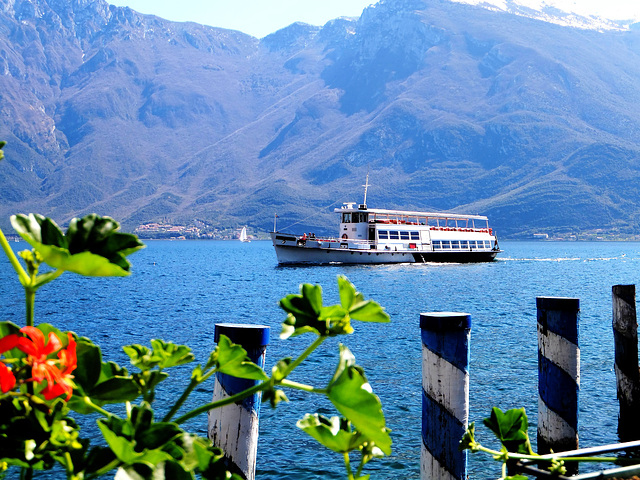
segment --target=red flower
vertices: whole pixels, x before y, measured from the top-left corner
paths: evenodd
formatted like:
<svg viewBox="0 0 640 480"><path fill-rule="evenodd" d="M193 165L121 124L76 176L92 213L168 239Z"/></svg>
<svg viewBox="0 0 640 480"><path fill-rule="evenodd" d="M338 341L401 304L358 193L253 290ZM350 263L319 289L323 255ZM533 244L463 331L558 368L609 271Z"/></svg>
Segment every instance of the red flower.
<svg viewBox="0 0 640 480"><path fill-rule="evenodd" d="M15 377L11 369L7 367L4 363L0 362L0 389L2 393L6 393L14 388L16 381ZM0 339L0 354L17 347L19 338L16 334L10 334Z"/></svg>
<svg viewBox="0 0 640 480"><path fill-rule="evenodd" d="M10 334L0 339L0 354L5 353L5 352L14 348L18 346L19 337L15 334Z"/></svg>
<svg viewBox="0 0 640 480"><path fill-rule="evenodd" d="M76 343L70 333L68 334L69 342L68 347L63 350L61 340L51 331L48 336L48 343L45 343L45 336L38 328L27 326L20 329L30 338L22 337L18 338L18 348L29 356L25 362L32 367L32 377L29 381L42 382L45 378L48 385L41 391L47 401L66 392L68 401L71 396L73 389L72 377L71 372L77 367ZM47 358L53 353L58 351L58 360Z"/></svg>
<svg viewBox="0 0 640 480"><path fill-rule="evenodd" d="M15 377L11 369L8 368L4 363L0 362L0 389L2 393L6 393L14 388L16 381Z"/></svg>

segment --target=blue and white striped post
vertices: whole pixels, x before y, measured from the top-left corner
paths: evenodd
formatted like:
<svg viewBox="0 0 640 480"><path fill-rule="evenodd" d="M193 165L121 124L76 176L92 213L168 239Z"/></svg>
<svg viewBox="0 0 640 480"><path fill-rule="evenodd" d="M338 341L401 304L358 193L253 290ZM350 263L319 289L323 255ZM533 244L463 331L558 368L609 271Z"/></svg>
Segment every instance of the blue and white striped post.
<svg viewBox="0 0 640 480"><path fill-rule="evenodd" d="M467 462L467 451L460 451L458 446L468 426L469 404L469 364L471 317L467 313L445 312L432 312L420 314L420 323L422 342L422 431L421 480L460 480L466 478Z"/></svg>
<svg viewBox="0 0 640 480"><path fill-rule="evenodd" d="M574 450L578 448L578 405L580 378L580 353L578 342L579 298L537 297L538 357L538 375L539 389L538 412L538 453L544 453Z"/></svg>
<svg viewBox="0 0 640 480"><path fill-rule="evenodd" d="M617 397L619 401L618 435L621 441L626 442L640 439L640 372L638 366L638 329L636 309L636 298L635 285L614 285L612 289L613 319L613 333L615 353L615 369L617 388Z"/></svg>
<svg viewBox="0 0 640 480"><path fill-rule="evenodd" d="M209 411L208 427L209 437L215 446L220 448L225 452L225 456L229 470L240 475L246 480L254 480L257 454L258 431L261 396L261 392L245 398L239 403L229 405ZM269 342L269 327L260 325L222 324L215 324L214 340L217 344L222 333L234 343L241 345L247 352L249 358L260 367L264 367L267 346ZM256 385L258 381L238 378L217 372L213 395L214 402L241 392Z"/></svg>

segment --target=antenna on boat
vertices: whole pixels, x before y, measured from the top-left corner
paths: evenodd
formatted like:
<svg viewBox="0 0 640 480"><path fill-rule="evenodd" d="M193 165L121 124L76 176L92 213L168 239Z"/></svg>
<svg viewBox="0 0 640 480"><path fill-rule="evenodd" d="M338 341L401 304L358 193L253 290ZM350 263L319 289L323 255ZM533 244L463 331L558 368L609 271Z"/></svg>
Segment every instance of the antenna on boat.
<svg viewBox="0 0 640 480"><path fill-rule="evenodd" d="M274 215L274 224L273 231L274 233L278 230L276 230L276 225L278 216L276 212Z"/></svg>
<svg viewBox="0 0 640 480"><path fill-rule="evenodd" d="M366 209L367 199L367 194L368 188L370 185L368 182L369 172L368 170L366 177L365 185L362 186L365 187L364 194L364 199L363 204Z"/></svg>

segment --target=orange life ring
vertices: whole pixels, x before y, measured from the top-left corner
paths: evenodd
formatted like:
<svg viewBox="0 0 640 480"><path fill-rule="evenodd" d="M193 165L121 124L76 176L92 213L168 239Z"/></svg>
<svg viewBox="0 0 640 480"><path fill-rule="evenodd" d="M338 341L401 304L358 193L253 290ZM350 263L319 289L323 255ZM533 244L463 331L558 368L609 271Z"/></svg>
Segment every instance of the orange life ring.
<svg viewBox="0 0 640 480"><path fill-rule="evenodd" d="M347 234L343 234L342 237L342 239L347 239L348 238Z"/></svg>

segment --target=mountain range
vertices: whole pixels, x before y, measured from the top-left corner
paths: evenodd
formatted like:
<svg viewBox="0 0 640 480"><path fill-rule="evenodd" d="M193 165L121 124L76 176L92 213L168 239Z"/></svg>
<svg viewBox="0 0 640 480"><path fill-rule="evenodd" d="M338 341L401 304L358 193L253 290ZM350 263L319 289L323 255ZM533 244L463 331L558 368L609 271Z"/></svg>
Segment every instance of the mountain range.
<svg viewBox="0 0 640 480"><path fill-rule="evenodd" d="M368 204L372 207L485 214L502 238L523 238L540 231L555 236L634 236L640 228L640 27L601 30L563 26L525 16L442 0L384 0L364 10L360 18L338 18L321 27L297 23L260 39L239 32L189 23L176 23L97 0L0 0L0 139L8 142L0 171L0 226L8 232L8 217L14 213L40 212L64 225L70 218L93 212L114 217L129 231L150 222L200 226L204 229L225 229L248 225L251 232L270 230L277 213L279 229L335 234L337 219L332 209L348 201L362 202L365 179L369 174Z"/></svg>

